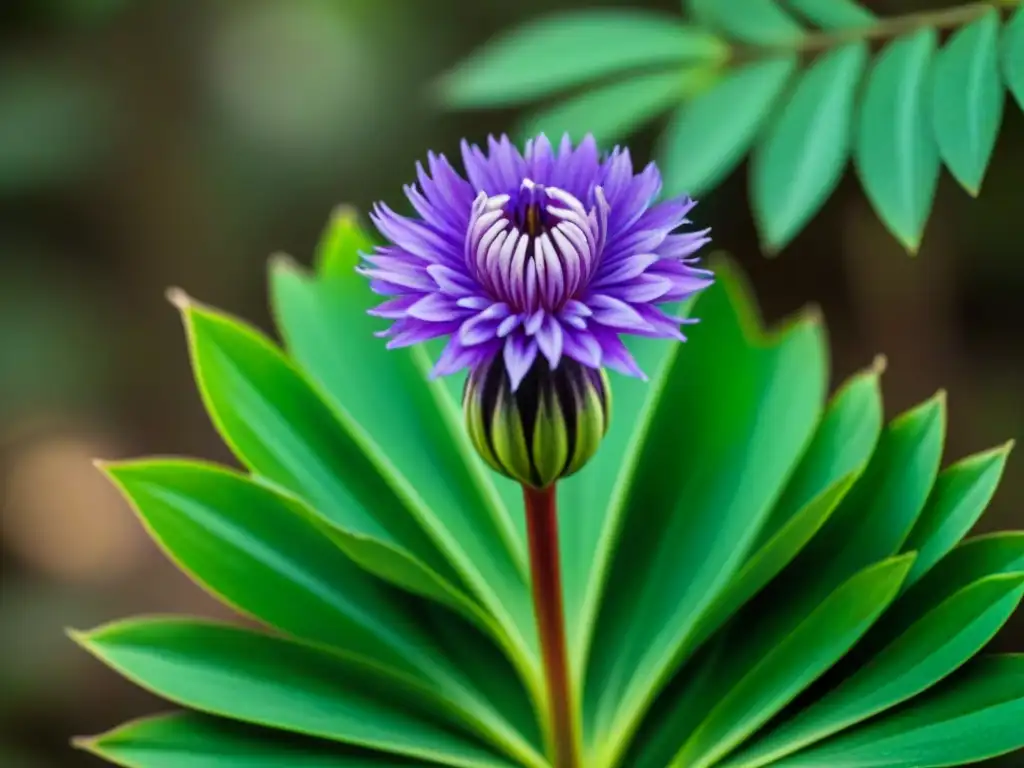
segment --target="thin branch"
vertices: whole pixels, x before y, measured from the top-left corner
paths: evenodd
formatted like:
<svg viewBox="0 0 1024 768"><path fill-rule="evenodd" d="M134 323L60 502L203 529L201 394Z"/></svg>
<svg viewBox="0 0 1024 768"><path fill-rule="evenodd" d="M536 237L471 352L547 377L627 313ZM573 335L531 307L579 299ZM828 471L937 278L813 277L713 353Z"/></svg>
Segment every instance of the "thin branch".
<svg viewBox="0 0 1024 768"><path fill-rule="evenodd" d="M745 45L736 49L732 58L749 59L764 58L766 53L812 53L831 49L844 44L865 41L886 40L921 29L930 28L941 30L959 27L968 24L994 9L1011 9L1019 5L1023 0L984 0L965 5L937 10L929 10L881 19L870 26L832 31L814 32L788 42L769 45Z"/></svg>

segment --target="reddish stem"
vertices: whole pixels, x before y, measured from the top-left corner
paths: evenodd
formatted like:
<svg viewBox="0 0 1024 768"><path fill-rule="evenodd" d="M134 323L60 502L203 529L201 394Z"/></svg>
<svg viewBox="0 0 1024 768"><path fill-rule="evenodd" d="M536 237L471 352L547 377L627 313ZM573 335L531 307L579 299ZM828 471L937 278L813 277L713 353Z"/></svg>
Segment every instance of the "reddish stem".
<svg viewBox="0 0 1024 768"><path fill-rule="evenodd" d="M580 768L576 745L574 715L569 677L560 562L556 494L555 484L544 489L536 489L523 485L528 535L534 605L537 622L549 702L554 768Z"/></svg>

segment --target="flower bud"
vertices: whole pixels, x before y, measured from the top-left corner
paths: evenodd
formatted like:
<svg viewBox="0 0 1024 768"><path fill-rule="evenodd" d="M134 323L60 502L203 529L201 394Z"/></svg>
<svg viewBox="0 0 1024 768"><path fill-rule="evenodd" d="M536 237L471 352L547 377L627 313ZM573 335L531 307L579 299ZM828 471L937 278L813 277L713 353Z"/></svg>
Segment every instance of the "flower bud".
<svg viewBox="0 0 1024 768"><path fill-rule="evenodd" d="M463 406L467 429L476 450L494 470L518 482L536 488L544 488L582 468L596 452L609 424L611 392L605 372L564 357L553 371L544 358L540 356L515 391L502 359L499 355L476 368L467 377L463 397Z"/></svg>

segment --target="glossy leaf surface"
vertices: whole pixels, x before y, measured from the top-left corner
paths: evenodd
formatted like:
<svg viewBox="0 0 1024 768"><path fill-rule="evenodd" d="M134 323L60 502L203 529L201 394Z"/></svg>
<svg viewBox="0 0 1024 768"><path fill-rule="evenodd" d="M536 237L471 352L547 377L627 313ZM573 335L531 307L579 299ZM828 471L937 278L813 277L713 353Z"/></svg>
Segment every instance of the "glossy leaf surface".
<svg viewBox="0 0 1024 768"><path fill-rule="evenodd" d="M850 153L856 93L869 58L868 44L856 43L838 48L824 55L805 72L753 158L751 183L752 203L763 241L769 250L774 251L784 247L821 207L840 181Z"/></svg>
<svg viewBox="0 0 1024 768"><path fill-rule="evenodd" d="M983 16L955 33L946 44L936 59L932 74L934 91L932 103L935 134L941 156L956 179L973 195L977 195L994 148L1000 127L1005 96L999 65L998 41L1001 27L999 12L993 8Z"/></svg>
<svg viewBox="0 0 1024 768"><path fill-rule="evenodd" d="M167 699L210 714L307 735L468 768L515 765L491 752L475 739L444 720L430 689L414 686L397 677L385 677L368 668L314 648L236 628L200 622L162 620L116 624L79 637L83 646L111 667Z"/></svg>
<svg viewBox="0 0 1024 768"><path fill-rule="evenodd" d="M676 68L685 63L723 60L728 50L725 44L706 30L681 24L675 18L636 10L614 9L556 14L542 17L505 33L487 44L446 77L441 84L442 97L451 105L466 106L518 103L619 72L652 67Z"/></svg>
<svg viewBox="0 0 1024 768"><path fill-rule="evenodd" d="M683 194L698 195L717 184L741 161L769 117L775 102L795 72L798 64L796 56L784 56L746 65L726 74L677 110L659 141L658 153L660 166L665 178L664 195L669 196Z"/></svg>
<svg viewBox="0 0 1024 768"><path fill-rule="evenodd" d="M930 76L937 38L933 29L924 30L899 38L884 49L869 75L861 107L855 154L857 168L868 198L885 225L909 251L915 252L919 246L926 221L932 205L939 174L940 162L930 112Z"/></svg>

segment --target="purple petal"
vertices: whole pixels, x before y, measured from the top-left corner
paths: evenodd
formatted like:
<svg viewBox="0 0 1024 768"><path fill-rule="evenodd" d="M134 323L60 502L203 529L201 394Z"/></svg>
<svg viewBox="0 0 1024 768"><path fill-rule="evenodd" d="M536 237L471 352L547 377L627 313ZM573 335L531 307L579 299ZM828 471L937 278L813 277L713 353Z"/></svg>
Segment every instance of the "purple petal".
<svg viewBox="0 0 1024 768"><path fill-rule="evenodd" d="M528 167L529 177L538 184L547 185L551 183L551 176L555 162L555 155L550 141L544 134L540 134L536 139L528 142L525 157Z"/></svg>
<svg viewBox="0 0 1024 768"><path fill-rule="evenodd" d="M467 320L462 325L459 332L459 338L462 344L469 346L475 346L498 337L497 332L500 325L509 315L509 308L504 304L495 304Z"/></svg>
<svg viewBox="0 0 1024 768"><path fill-rule="evenodd" d="M407 314L408 309L416 303L421 298L421 294L410 294L388 300L375 307L368 310L368 314L372 316L390 319L395 319L403 317Z"/></svg>
<svg viewBox="0 0 1024 768"><path fill-rule="evenodd" d="M406 323L402 330L398 331L388 343L386 348L391 349L417 344L455 332L459 326L461 322L431 323L412 320Z"/></svg>
<svg viewBox="0 0 1024 768"><path fill-rule="evenodd" d="M398 271L357 267L356 271L360 274L401 289L410 289L423 292L435 291L435 285L424 270L412 271ZM396 290L397 293L407 292L407 290ZM376 291L381 294L386 291Z"/></svg>
<svg viewBox="0 0 1024 768"><path fill-rule="evenodd" d="M644 253L635 255L618 263L606 270L600 268L592 285L595 288L627 281L639 276L650 266L659 261L660 255L651 253Z"/></svg>
<svg viewBox="0 0 1024 768"><path fill-rule="evenodd" d="M493 169L485 156L478 146L469 144L464 139L461 143L461 150L467 177L474 190L478 192L482 191L490 195L498 194L502 192L500 181L496 176Z"/></svg>
<svg viewBox="0 0 1024 768"><path fill-rule="evenodd" d="M682 259L690 256L710 241L709 228L695 232L667 236L658 250L659 254L665 258L676 259Z"/></svg>
<svg viewBox="0 0 1024 768"><path fill-rule="evenodd" d="M563 353L567 356L582 364L596 369L600 367L602 362L602 348L591 331L568 328L564 328L563 341Z"/></svg>
<svg viewBox="0 0 1024 768"><path fill-rule="evenodd" d="M602 360L604 365L623 374L633 376L645 381L647 380L646 374L640 369L635 360L615 332L599 330L595 332L595 336L602 349Z"/></svg>
<svg viewBox="0 0 1024 768"><path fill-rule="evenodd" d="M539 350L546 358L552 371L557 368L563 352L563 332L560 323L550 315L546 315L542 326L535 336Z"/></svg>
<svg viewBox="0 0 1024 768"><path fill-rule="evenodd" d="M673 281L667 277L645 274L635 278L630 282L619 285L608 287L604 289L608 294L632 305L639 305L659 301L667 301L672 300L664 298L673 290Z"/></svg>
<svg viewBox="0 0 1024 768"><path fill-rule="evenodd" d="M453 374L467 367L472 368L477 366L497 353L498 343L483 344L470 347L464 345L454 336L449 340L430 373L431 378Z"/></svg>
<svg viewBox="0 0 1024 768"><path fill-rule="evenodd" d="M506 337L522 323L523 319L522 315L516 314L505 318L500 324L497 330L497 335L500 339Z"/></svg>
<svg viewBox="0 0 1024 768"><path fill-rule="evenodd" d="M536 340L520 334L513 334L506 338L504 349L504 360L506 369L510 378L512 391L516 391L535 361L538 350L538 346Z"/></svg>
<svg viewBox="0 0 1024 768"><path fill-rule="evenodd" d="M428 263L447 263L454 266L462 263L463 241L462 237L450 240L435 232L420 222L400 216L382 203L378 203L371 214L371 220L381 233L397 246Z"/></svg>
<svg viewBox="0 0 1024 768"><path fill-rule="evenodd" d="M424 296L418 301L408 308L408 317L434 323L446 322L458 319L466 315L467 311L459 307L455 300L442 294L431 293Z"/></svg>
<svg viewBox="0 0 1024 768"><path fill-rule="evenodd" d="M595 294L587 298L587 303L594 311L593 320L602 325L633 332L650 330L648 325L637 311L632 306L621 300L605 294Z"/></svg>
<svg viewBox="0 0 1024 768"><path fill-rule="evenodd" d="M466 296L478 290L478 286L473 279L464 273L443 265L436 264L426 267L427 272L442 292L455 296Z"/></svg>

